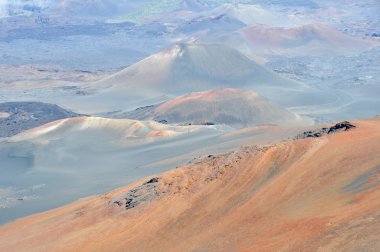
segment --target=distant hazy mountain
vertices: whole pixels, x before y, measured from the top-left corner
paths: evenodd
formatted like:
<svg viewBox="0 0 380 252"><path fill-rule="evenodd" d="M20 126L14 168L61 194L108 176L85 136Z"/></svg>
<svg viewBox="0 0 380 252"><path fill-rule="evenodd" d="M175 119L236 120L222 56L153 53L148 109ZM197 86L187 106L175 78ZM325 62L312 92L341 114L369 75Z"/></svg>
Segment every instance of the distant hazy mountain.
<svg viewBox="0 0 380 252"><path fill-rule="evenodd" d="M46 0L2 0L0 3L0 17L27 15L42 13L52 13L65 15L69 14L83 17L112 18L123 20L123 18L132 19L138 19L146 15L159 14L165 12L177 10L186 10L197 11L209 9L228 3L234 4L238 3L247 4L276 5L295 6L316 7L315 3L311 1L288 1L285 3L282 1L243 0L245 1L235 0L164 0L140 0L138 1L130 0Z"/></svg>
<svg viewBox="0 0 380 252"><path fill-rule="evenodd" d="M245 28L243 28L240 32L243 38L253 49L259 53L286 54L314 55L327 54L352 54L369 49L373 45L369 42L360 38L351 37L325 25L319 24L310 24L292 28L287 28L271 27L263 25L256 25Z"/></svg>
<svg viewBox="0 0 380 252"><path fill-rule="evenodd" d="M138 20L142 17L171 11L179 9L198 10L209 7L208 1L186 0L182 1L174 0L160 1L162 0L141 0L137 1L131 0L55 0L4 0L0 2L0 17L31 15L32 14L47 14L51 13L65 16L69 15L71 16L93 18L101 20L105 20L109 19L114 21L133 20Z"/></svg>
<svg viewBox="0 0 380 252"><path fill-rule="evenodd" d="M288 26L294 23L292 19L284 13L279 13L278 11L266 9L263 5L251 4L224 4L215 8L210 11L206 11L203 15L210 16L214 16L225 15L233 19L237 20L247 25L258 24L264 24L274 26L280 25L283 26Z"/></svg>
<svg viewBox="0 0 380 252"><path fill-rule="evenodd" d="M59 3L60 0L4 0L0 1L0 18L12 16L28 15L41 13L46 10L54 6Z"/></svg>

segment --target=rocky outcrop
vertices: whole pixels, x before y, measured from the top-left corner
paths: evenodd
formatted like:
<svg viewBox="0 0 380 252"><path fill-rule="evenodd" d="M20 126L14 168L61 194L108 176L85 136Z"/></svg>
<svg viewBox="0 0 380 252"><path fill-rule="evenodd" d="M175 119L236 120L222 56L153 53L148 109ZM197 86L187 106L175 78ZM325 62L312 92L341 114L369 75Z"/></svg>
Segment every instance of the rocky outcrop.
<svg viewBox="0 0 380 252"><path fill-rule="evenodd" d="M130 190L125 193L124 197L114 199L110 202L119 206L124 206L126 210L133 208L145 202L148 202L158 198L160 195L159 188L157 184L159 182L160 178L153 178L141 185L134 188Z"/></svg>
<svg viewBox="0 0 380 252"><path fill-rule="evenodd" d="M338 123L330 127L324 127L324 128L312 131L307 131L302 133L298 135L293 139L297 140L295 139L315 138L321 137L325 135L333 134L339 132L346 131L356 127L356 126L347 121L343 121L343 122Z"/></svg>

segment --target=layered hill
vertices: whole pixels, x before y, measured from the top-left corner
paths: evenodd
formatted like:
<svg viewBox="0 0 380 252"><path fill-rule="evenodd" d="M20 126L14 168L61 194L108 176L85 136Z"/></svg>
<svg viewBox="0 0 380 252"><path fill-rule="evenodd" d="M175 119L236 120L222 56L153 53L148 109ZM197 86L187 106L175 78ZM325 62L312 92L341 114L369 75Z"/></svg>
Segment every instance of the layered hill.
<svg viewBox="0 0 380 252"><path fill-rule="evenodd" d="M110 193L81 200L65 207L26 218L4 226L0 228L0 249L6 251L126 251L287 251L376 251L380 248L379 237L380 226L379 175L380 157L377 152L380 147L380 118L352 123L354 127L338 130L334 134L290 141L264 147L247 147L219 156L209 156L179 169L145 179Z"/></svg>
<svg viewBox="0 0 380 252"><path fill-rule="evenodd" d="M299 116L276 105L252 91L244 91L236 89L219 89L210 91L192 93L172 99L159 105L140 108L130 112L117 115L115 116L141 120L155 120L163 123L176 124L224 124L236 127L244 127L265 124L276 124L285 125L301 123L303 121Z"/></svg>
<svg viewBox="0 0 380 252"><path fill-rule="evenodd" d="M8 140L10 142L16 142L25 139L29 141L39 138L40 141L45 140L56 139L57 137L61 138L65 138L72 134L77 134L85 138L85 134L89 131L98 131L98 133L102 133L106 136L112 134L119 137L123 137L125 139L118 139L121 141L131 139L143 139L150 136L155 136L154 132L161 132L156 135L165 136L170 136L182 128L168 127L155 122L144 122L132 120L116 120L94 117L86 117L82 116L80 117L61 120L57 120L53 122L45 124L41 127L37 127L18 135Z"/></svg>
<svg viewBox="0 0 380 252"><path fill-rule="evenodd" d="M259 54L278 54L288 56L313 55L345 55L358 53L369 49L375 45L373 42L359 38L346 35L328 26L321 24L311 24L295 27L288 28L267 26L267 25L258 24L242 29L238 32L225 38L229 43L247 47L253 52Z"/></svg>

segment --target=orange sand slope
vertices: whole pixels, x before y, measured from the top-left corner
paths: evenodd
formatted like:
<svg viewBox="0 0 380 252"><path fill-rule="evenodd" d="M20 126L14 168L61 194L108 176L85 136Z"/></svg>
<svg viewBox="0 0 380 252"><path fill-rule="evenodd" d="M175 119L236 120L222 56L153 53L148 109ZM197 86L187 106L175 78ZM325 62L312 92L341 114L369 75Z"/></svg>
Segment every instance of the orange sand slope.
<svg viewBox="0 0 380 252"><path fill-rule="evenodd" d="M87 198L53 211L25 218L0 228L0 251L380 251L380 118L354 123L357 128L319 138L312 138L286 142L263 148L248 147L220 156L211 156L184 167L136 183L105 195Z"/></svg>

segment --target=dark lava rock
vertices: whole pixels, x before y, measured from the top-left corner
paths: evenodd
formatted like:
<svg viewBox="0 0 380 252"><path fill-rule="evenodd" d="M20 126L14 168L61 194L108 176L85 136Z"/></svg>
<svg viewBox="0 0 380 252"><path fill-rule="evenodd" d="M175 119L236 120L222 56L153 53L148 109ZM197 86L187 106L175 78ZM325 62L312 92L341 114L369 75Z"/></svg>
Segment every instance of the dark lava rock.
<svg viewBox="0 0 380 252"><path fill-rule="evenodd" d="M164 119L163 120L159 120L156 122L163 124L168 124L168 121Z"/></svg>
<svg viewBox="0 0 380 252"><path fill-rule="evenodd" d="M338 123L335 125L329 128L328 134L329 134L342 131L346 131L352 128L355 128L356 126L347 121L343 121L345 122Z"/></svg>
<svg viewBox="0 0 380 252"><path fill-rule="evenodd" d="M8 102L6 103L0 103L0 112L4 112L9 114L9 116L4 118L0 118L0 137L9 137L30 129L34 128L53 121L66 118L76 117L81 115L64 109L56 105L39 102Z"/></svg>
<svg viewBox="0 0 380 252"><path fill-rule="evenodd" d="M343 122L338 123L330 127L324 127L324 128L312 131L307 131L300 134L295 137L294 139L298 139L313 138L322 137L322 136L335 133L349 130L356 127L356 126L347 121L343 121Z"/></svg>
<svg viewBox="0 0 380 252"><path fill-rule="evenodd" d="M153 178L143 184L132 189L125 193L123 197L112 200L111 202L119 206L125 206L126 211L127 210L133 208L145 202L151 201L157 199L160 195L159 189L157 185L156 184L159 180L159 178Z"/></svg>
<svg viewBox="0 0 380 252"><path fill-rule="evenodd" d="M148 181L144 183L144 185L147 184L157 183L159 180L159 178L153 178Z"/></svg>

